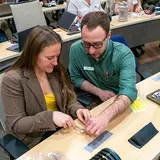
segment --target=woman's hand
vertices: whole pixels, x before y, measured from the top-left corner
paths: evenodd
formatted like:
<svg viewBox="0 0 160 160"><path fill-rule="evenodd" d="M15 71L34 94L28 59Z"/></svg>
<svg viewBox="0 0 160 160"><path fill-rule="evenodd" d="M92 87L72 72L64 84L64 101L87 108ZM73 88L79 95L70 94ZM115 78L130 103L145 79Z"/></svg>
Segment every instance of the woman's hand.
<svg viewBox="0 0 160 160"><path fill-rule="evenodd" d="M79 120L84 124L91 118L91 114L89 110L87 109L78 109L76 112L76 114Z"/></svg>
<svg viewBox="0 0 160 160"><path fill-rule="evenodd" d="M67 128L71 128L71 127L75 128L75 123L71 116L68 115L58 111L54 111L53 114L53 122L59 127Z"/></svg>

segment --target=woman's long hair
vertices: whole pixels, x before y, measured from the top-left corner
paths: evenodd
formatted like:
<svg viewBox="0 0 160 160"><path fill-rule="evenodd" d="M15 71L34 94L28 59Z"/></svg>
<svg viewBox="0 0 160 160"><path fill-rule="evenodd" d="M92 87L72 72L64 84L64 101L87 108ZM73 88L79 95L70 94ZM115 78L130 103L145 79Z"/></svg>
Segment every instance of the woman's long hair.
<svg viewBox="0 0 160 160"><path fill-rule="evenodd" d="M26 68L24 69L34 70L34 69L36 62L37 57L45 47L55 44L61 44L62 46L62 40L59 34L56 33L53 29L46 26L38 26L34 28L33 28L27 38L23 49L22 53L18 59L9 69L10 70L16 69L21 68L19 69ZM65 109L66 105L67 105L73 104L76 98L73 87L70 80L67 72L60 61L60 57L59 55L58 61L58 65L54 67L53 73L56 72L57 77L56 77L60 83L61 87L63 91L64 96L63 101L63 106Z"/></svg>

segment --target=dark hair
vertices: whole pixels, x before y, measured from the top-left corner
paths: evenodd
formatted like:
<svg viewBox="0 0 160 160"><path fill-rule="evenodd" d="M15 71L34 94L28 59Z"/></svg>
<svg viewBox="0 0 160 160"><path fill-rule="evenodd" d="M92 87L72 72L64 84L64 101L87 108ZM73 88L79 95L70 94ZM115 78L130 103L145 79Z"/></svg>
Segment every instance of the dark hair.
<svg viewBox="0 0 160 160"><path fill-rule="evenodd" d="M81 25L81 31L84 25L86 25L88 29L91 29L92 30L99 26L103 28L106 33L106 35L107 35L110 29L110 20L107 14L101 11L96 11L98 12L91 12L85 15L82 20Z"/></svg>
<svg viewBox="0 0 160 160"><path fill-rule="evenodd" d="M60 45L62 42L62 40L59 34L56 33L53 29L46 26L38 26L34 28L33 28L27 38L23 51L21 55L18 59L13 65L9 70L18 69L18 68L22 69L23 68L33 70L35 66L37 57L45 47L55 44L59 43ZM70 80L67 72L64 67L60 61L60 57L59 55L58 61L58 65L54 67L53 73L57 74L56 75L57 80L58 80L61 87L63 91L63 101L62 103L64 108L64 110L66 106L72 104L74 101L75 103L75 98L76 98L73 87Z"/></svg>

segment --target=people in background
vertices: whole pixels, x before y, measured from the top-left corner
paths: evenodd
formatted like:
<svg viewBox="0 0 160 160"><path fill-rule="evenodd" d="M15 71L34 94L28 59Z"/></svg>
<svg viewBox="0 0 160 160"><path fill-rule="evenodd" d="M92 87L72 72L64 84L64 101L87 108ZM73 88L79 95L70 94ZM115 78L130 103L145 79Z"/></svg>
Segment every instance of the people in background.
<svg viewBox="0 0 160 160"><path fill-rule="evenodd" d="M139 13L143 10L141 4L141 0L106 0L106 4L104 9L106 13L112 16L119 14L119 8L120 2L124 1L127 2L128 6L129 13L130 12L134 12Z"/></svg>
<svg viewBox="0 0 160 160"><path fill-rule="evenodd" d="M68 6L68 10L69 12L74 14L80 17L82 17L88 13L90 12L97 11L104 11L101 6L101 1L99 0L70 0Z"/></svg>
<svg viewBox="0 0 160 160"><path fill-rule="evenodd" d="M29 0L18 0L18 2L29 2ZM39 0L41 6L43 6L44 2L44 0Z"/></svg>
<svg viewBox="0 0 160 160"><path fill-rule="evenodd" d="M92 94L96 103L97 103L99 99L99 103L103 102L113 97L115 97L114 101L111 105L98 115L91 118L85 123L85 131L89 134L93 134L98 135L102 133L108 124L112 119L120 114L126 110L129 106L137 97L136 81L135 62L135 58L133 54L129 48L124 45L120 43L111 41L110 38L111 34L110 27L110 21L107 15L103 12L91 12L83 17L81 24L81 31L82 39L72 44L70 51L70 55L69 60L70 60L69 67L70 77L75 87Z"/></svg>
<svg viewBox="0 0 160 160"><path fill-rule="evenodd" d="M72 118L77 117L83 122L87 121L90 117L90 112L77 102L75 94L69 78L66 71L63 66L60 62L61 46L62 41L59 35L51 29L47 27L42 27L38 26L33 29L30 33L27 40L22 53L20 57L4 76L2 83L2 97L4 108L5 108L7 132L12 133L21 140L27 145L31 148L42 140L48 131L56 131L56 127L71 128L71 127L75 128L75 124Z"/></svg>
<svg viewBox="0 0 160 160"><path fill-rule="evenodd" d="M155 11L155 7L160 7L160 0L142 0L142 7L144 10L146 14L151 14Z"/></svg>
<svg viewBox="0 0 160 160"><path fill-rule="evenodd" d="M141 4L141 0L116 0L115 3L115 13L118 14L119 14L119 8L120 2L125 1L127 2L128 6L129 13L130 12L134 12L139 13L143 10Z"/></svg>
<svg viewBox="0 0 160 160"><path fill-rule="evenodd" d="M4 42L5 41L13 39L12 38L12 33L6 20L0 20L0 42Z"/></svg>

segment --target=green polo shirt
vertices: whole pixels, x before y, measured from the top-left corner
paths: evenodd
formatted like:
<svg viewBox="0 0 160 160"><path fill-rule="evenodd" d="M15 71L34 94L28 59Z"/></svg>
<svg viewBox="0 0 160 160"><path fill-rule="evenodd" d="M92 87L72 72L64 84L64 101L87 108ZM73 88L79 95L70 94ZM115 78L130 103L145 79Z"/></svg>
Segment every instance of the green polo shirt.
<svg viewBox="0 0 160 160"><path fill-rule="evenodd" d="M80 88L81 84L86 80L87 80L94 85L104 90L108 90L113 92L116 94L121 95L125 95L130 98L132 102L136 99L137 95L136 82L135 61L135 58L133 54L129 48L122 44L117 42L114 42L110 40L107 43L107 48L102 56L98 61L90 56L86 51L81 42L81 40L78 41L72 44L70 51L70 57L69 55L70 60L69 67L70 77L73 83L76 88Z"/></svg>

